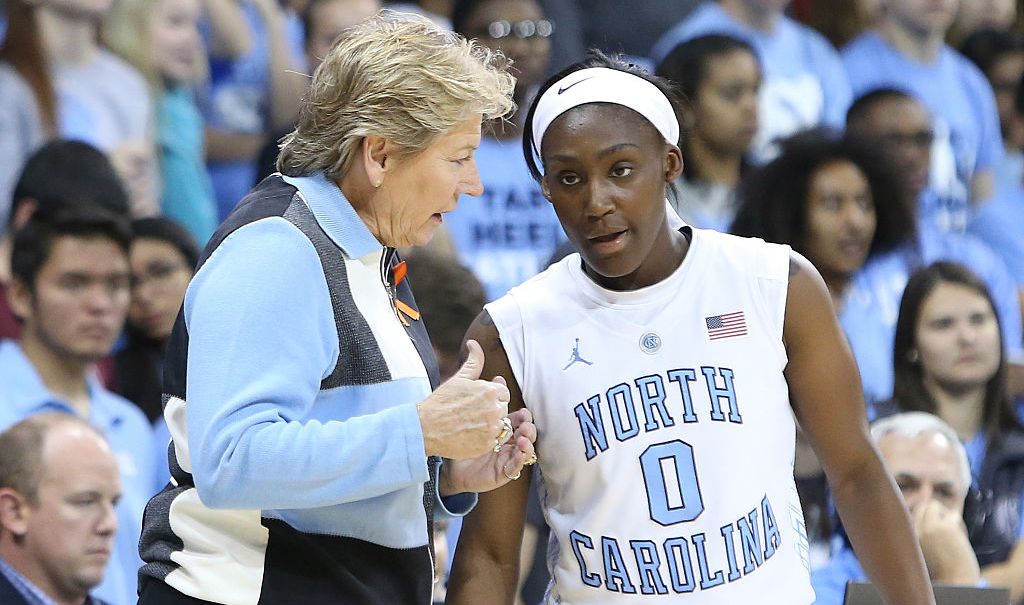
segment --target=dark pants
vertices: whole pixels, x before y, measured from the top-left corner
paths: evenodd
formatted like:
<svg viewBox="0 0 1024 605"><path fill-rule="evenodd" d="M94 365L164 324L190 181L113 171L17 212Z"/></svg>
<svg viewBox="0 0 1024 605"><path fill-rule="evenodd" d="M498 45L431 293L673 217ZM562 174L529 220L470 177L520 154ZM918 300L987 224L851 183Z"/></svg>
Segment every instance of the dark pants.
<svg viewBox="0 0 1024 605"><path fill-rule="evenodd" d="M170 587L162 581L151 579L145 579L143 583L138 605L218 605L211 602L198 599L184 595Z"/></svg>

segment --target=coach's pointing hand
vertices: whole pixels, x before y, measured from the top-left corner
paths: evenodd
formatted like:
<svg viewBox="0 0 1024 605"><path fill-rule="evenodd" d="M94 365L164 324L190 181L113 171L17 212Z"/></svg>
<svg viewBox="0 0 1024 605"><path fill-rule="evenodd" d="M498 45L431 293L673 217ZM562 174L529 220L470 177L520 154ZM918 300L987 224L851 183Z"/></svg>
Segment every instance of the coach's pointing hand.
<svg viewBox="0 0 1024 605"><path fill-rule="evenodd" d="M477 457L494 450L498 438L502 436L502 443L512 437L511 428L506 432L503 420L508 411L509 392L503 381L487 381L479 379L484 363L484 354L478 343L470 339L467 343L468 357L458 372L418 405L419 417L423 433L426 453L455 460Z"/></svg>

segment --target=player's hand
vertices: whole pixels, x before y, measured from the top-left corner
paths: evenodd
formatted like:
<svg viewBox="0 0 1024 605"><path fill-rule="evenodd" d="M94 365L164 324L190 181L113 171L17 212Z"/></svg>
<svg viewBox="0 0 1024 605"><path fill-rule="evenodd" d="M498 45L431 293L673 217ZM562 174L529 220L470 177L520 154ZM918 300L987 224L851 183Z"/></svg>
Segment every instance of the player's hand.
<svg viewBox="0 0 1024 605"><path fill-rule="evenodd" d="M457 373L417 406L423 433L426 454L439 456L454 460L473 458L489 453L513 436L502 419L507 415L510 395L504 380L499 377L492 381L480 380L480 374L484 365L484 355L477 341L467 340L468 357Z"/></svg>
<svg viewBox="0 0 1024 605"><path fill-rule="evenodd" d="M980 570L976 557L969 541L966 528L961 515L935 500L929 500L912 510L913 526L919 541L929 575L933 581L954 584L974 586L980 579Z"/></svg>
<svg viewBox="0 0 1024 605"><path fill-rule="evenodd" d="M486 492L503 486L512 481L520 479L525 468L537 461L534 445L537 437L537 429L533 422L532 412L524 408L507 415L514 428L513 437L496 452L492 451L487 454L471 459L456 461L444 461L440 479L440 494L445 495L466 492Z"/></svg>

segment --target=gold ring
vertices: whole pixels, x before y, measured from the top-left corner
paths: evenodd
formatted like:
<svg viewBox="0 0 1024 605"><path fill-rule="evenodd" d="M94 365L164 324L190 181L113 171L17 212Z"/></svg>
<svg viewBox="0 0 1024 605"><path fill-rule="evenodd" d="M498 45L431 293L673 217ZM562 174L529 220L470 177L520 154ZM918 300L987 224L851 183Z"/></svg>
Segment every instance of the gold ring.
<svg viewBox="0 0 1024 605"><path fill-rule="evenodd" d="M535 455L537 454L533 454L525 461L524 466L529 466L533 465L538 462L538 457Z"/></svg>
<svg viewBox="0 0 1024 605"><path fill-rule="evenodd" d="M505 477L511 481L517 480L521 477L522 468L513 475L510 475L507 471L507 463L502 467L502 471Z"/></svg>
<svg viewBox="0 0 1024 605"><path fill-rule="evenodd" d="M502 423L502 429L495 439L495 444L493 451L496 453L500 452L502 446L509 440L513 433L513 429L511 421L508 417L504 417L501 419Z"/></svg>

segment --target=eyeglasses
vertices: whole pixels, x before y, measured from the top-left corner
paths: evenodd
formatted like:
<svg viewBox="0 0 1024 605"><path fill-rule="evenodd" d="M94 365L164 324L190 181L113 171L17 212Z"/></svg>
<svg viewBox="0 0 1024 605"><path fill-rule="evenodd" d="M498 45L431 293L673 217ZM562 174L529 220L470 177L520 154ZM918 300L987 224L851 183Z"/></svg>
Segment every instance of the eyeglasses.
<svg viewBox="0 0 1024 605"><path fill-rule="evenodd" d="M162 288L166 286L173 275L179 271L186 269L184 265L180 264L164 263L155 262L147 266L145 272L141 275L133 275L131 279L131 287L133 290L150 283Z"/></svg>
<svg viewBox="0 0 1024 605"><path fill-rule="evenodd" d="M547 20L525 20L514 22L503 20L493 21L486 26L486 36L495 40L503 39L512 36L519 39L546 38L551 36L553 32L553 24Z"/></svg>

